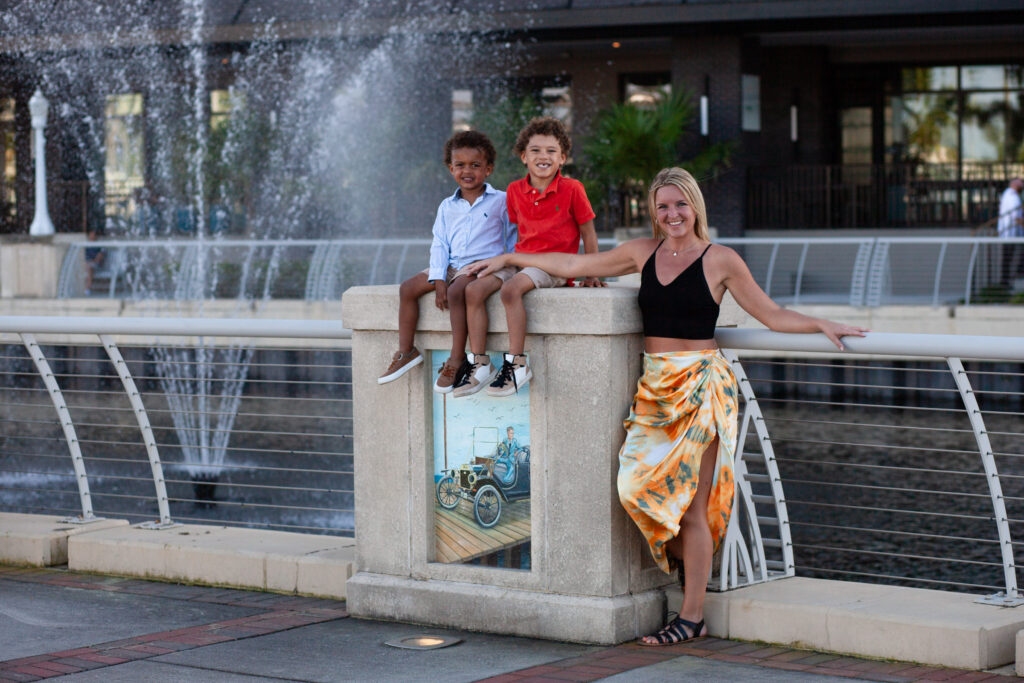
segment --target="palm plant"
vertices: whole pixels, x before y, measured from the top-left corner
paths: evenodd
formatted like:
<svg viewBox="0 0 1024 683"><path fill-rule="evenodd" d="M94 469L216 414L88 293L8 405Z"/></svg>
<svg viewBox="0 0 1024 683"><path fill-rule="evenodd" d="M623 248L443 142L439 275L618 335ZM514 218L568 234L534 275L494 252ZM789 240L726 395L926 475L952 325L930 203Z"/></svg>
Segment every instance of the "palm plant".
<svg viewBox="0 0 1024 683"><path fill-rule="evenodd" d="M709 179L728 167L735 148L733 140L704 145L696 156L683 160L680 150L685 137L692 134L695 112L690 94L682 89L662 98L653 107L643 107L628 103L615 104L597 114L593 134L585 140L583 147L585 184L591 199L602 198L606 217L616 213L620 225L638 225L644 217L646 187L660 169L670 166L680 166L690 171L699 180Z"/></svg>

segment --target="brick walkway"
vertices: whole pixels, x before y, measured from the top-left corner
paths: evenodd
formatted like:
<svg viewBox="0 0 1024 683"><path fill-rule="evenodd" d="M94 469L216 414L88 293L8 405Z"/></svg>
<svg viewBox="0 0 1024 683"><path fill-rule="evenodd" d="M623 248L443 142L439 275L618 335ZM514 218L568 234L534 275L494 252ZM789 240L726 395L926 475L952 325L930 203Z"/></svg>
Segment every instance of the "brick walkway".
<svg viewBox="0 0 1024 683"><path fill-rule="evenodd" d="M60 570L0 568L0 580L36 583L68 588L116 592L167 599L200 602L262 610L252 615L173 630L138 635L123 639L0 662L0 683L33 681L150 658L219 643L252 638L319 623L346 619L345 602L239 590L192 586L76 573ZM651 648L630 644L591 650L586 654L483 679L492 682L516 681L521 682L592 681L685 657L698 657L710 660L837 677L896 682L930 680L979 681L1013 678L991 673L921 666L910 663L876 661L709 637L688 644Z"/></svg>

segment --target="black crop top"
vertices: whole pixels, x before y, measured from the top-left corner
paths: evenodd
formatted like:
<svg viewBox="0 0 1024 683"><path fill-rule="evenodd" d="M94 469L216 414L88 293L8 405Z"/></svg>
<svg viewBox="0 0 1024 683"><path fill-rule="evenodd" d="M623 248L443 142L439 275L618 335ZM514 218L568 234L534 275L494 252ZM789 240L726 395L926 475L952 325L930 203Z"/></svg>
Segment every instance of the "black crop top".
<svg viewBox="0 0 1024 683"><path fill-rule="evenodd" d="M659 244L641 270L641 283L638 296L645 336L693 340L713 339L720 307L711 294L704 274L702 260L710 244L696 260L667 285L662 285L657 279L655 257L662 244Z"/></svg>

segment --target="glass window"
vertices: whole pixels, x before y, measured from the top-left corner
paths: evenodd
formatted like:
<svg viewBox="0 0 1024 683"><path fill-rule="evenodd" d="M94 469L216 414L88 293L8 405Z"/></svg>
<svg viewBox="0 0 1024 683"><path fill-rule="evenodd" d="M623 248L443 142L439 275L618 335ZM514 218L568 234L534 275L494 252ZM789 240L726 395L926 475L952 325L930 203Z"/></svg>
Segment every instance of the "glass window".
<svg viewBox="0 0 1024 683"><path fill-rule="evenodd" d="M15 118L15 100L11 98L0 98L0 226L12 224L16 217L16 198L15 183L17 172L14 122Z"/></svg>
<svg viewBox="0 0 1024 683"><path fill-rule="evenodd" d="M842 161L843 165L860 164L870 164L872 160L872 107L850 107L842 110L840 116Z"/></svg>
<svg viewBox="0 0 1024 683"><path fill-rule="evenodd" d="M907 94L900 98L893 98L893 114L894 138L905 145L907 160L936 164L955 163L958 159L958 128L956 95L952 94Z"/></svg>
<svg viewBox="0 0 1024 683"><path fill-rule="evenodd" d="M105 118L105 182L106 216L111 217L127 217L133 213L132 199L133 191L144 185L144 149L143 96L139 93L109 95L106 99ZM118 222L108 220L112 227Z"/></svg>
<svg viewBox="0 0 1024 683"><path fill-rule="evenodd" d="M963 120L961 129L963 157L964 162L1001 161L1005 159L1006 149L1006 119L1007 93L969 93L965 95Z"/></svg>
<svg viewBox="0 0 1024 683"><path fill-rule="evenodd" d="M452 128L453 132L470 130L473 116L473 91L470 89L452 89Z"/></svg>
<svg viewBox="0 0 1024 683"><path fill-rule="evenodd" d="M1024 162L1024 90L1013 92L1008 92L1006 110L1007 159L1012 162Z"/></svg>
<svg viewBox="0 0 1024 683"><path fill-rule="evenodd" d="M630 74L623 76L622 85L622 96L623 102L642 108L652 108L660 101L671 95L671 89L670 74L661 72L646 74Z"/></svg>
<svg viewBox="0 0 1024 683"><path fill-rule="evenodd" d="M980 89L1002 89L1006 87L1006 68L1001 65L996 66L963 66L961 73L961 88L965 90Z"/></svg>
<svg viewBox="0 0 1024 683"><path fill-rule="evenodd" d="M560 120L564 123L567 130L571 132L572 128L572 118L573 112L571 90L570 86L565 84L542 87L540 93L540 102L543 115L551 116Z"/></svg>
<svg viewBox="0 0 1024 683"><path fill-rule="evenodd" d="M907 92L953 90L957 89L957 66L947 67L921 67L903 68L902 73L902 91Z"/></svg>

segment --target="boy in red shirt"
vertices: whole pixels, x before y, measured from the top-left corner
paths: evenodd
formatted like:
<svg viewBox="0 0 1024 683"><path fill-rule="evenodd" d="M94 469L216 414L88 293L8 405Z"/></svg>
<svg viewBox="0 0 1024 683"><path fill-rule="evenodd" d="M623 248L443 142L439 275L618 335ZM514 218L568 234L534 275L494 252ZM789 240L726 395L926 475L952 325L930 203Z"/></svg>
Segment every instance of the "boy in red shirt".
<svg viewBox="0 0 1024 683"><path fill-rule="evenodd" d="M528 169L528 176L510 184L507 190L507 204L509 221L518 225L518 241L514 250L520 253L577 252L582 238L585 253L597 253L598 245L593 219L595 215L581 182L560 176L560 170L571 150L571 140L562 122L552 117L534 118L518 135L514 149ZM485 387L490 396L508 396L530 381L532 375L524 350L526 330L526 313L522 297L533 288L565 286L566 281L533 267L520 269L512 267L468 284L465 291L470 347L473 354L472 368L453 391L455 397L472 394ZM499 288L506 313L510 347L500 371L494 370L486 353L487 314L484 305L487 297ZM599 279L587 277L582 286L605 286Z"/></svg>

